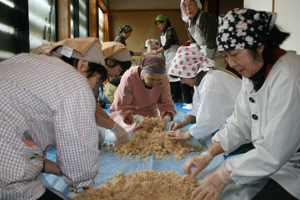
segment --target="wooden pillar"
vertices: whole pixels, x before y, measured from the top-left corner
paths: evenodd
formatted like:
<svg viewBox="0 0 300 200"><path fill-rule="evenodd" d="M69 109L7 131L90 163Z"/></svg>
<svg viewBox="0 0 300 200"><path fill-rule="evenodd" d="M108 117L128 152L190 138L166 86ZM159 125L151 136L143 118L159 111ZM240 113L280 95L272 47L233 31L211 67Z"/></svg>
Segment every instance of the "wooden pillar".
<svg viewBox="0 0 300 200"><path fill-rule="evenodd" d="M70 0L59 0L58 3L58 17L57 21L58 25L58 41L70 38L71 37L71 33L70 16L71 16L70 9Z"/></svg>
<svg viewBox="0 0 300 200"><path fill-rule="evenodd" d="M97 17L98 17L97 14L97 0L89 0L89 36L91 37L95 37L96 39L97 35L97 30L98 32L97 25L97 20L98 22Z"/></svg>
<svg viewBox="0 0 300 200"><path fill-rule="evenodd" d="M219 14L219 0L206 0L205 3L205 11L206 11L211 14L212 17L216 19L217 19L217 18Z"/></svg>

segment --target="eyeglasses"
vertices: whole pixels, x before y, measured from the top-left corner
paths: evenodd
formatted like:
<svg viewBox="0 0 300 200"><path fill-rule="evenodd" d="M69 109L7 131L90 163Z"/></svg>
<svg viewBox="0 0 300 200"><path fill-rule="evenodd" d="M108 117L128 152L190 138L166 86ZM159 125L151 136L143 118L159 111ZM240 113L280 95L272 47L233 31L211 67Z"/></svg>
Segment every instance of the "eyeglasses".
<svg viewBox="0 0 300 200"><path fill-rule="evenodd" d="M189 7L190 8L194 7L196 3L193 1L192 1L187 4L182 4L182 6L180 6L184 9L187 9Z"/></svg>
<svg viewBox="0 0 300 200"><path fill-rule="evenodd" d="M162 79L156 80L151 78L147 78L147 82L150 84L156 83L157 85L162 83L164 81Z"/></svg>

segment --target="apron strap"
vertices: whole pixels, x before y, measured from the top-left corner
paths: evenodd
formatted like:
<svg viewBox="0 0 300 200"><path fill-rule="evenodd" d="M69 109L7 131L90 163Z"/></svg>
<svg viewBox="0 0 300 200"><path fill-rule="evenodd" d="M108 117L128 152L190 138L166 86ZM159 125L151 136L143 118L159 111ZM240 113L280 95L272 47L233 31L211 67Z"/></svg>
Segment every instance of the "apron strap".
<svg viewBox="0 0 300 200"><path fill-rule="evenodd" d="M231 75L239 79L241 78L239 77L235 74L223 68L214 66L214 67L211 68L214 70L219 70Z"/></svg>
<svg viewBox="0 0 300 200"><path fill-rule="evenodd" d="M203 12L204 11L200 11L200 12L196 21L196 24L195 25L199 27L200 19L201 16ZM189 26L187 27L190 28L191 22L191 20L189 20L188 23Z"/></svg>

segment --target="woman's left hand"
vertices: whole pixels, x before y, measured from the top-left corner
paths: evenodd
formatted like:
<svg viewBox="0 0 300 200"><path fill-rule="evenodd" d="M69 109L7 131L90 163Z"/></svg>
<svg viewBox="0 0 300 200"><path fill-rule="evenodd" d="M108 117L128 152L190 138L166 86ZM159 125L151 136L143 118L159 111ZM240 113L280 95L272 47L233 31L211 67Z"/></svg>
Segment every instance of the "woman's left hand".
<svg viewBox="0 0 300 200"><path fill-rule="evenodd" d="M231 183L232 181L226 167L225 167L216 171L208 176L203 180L198 188L193 192L192 197L196 200L212 200L210 199L216 200L221 192L223 191L227 184Z"/></svg>
<svg viewBox="0 0 300 200"><path fill-rule="evenodd" d="M175 131L170 131L169 130L168 135L172 137L168 138L171 140L186 140L190 138L191 138L190 133L189 131L177 130Z"/></svg>

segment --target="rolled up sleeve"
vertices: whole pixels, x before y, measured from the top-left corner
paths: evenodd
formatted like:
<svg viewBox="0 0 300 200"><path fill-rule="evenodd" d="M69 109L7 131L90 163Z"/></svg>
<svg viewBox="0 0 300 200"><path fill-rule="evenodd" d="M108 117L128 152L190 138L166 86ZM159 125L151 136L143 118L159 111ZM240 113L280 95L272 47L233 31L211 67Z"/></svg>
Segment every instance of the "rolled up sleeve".
<svg viewBox="0 0 300 200"><path fill-rule="evenodd" d="M59 105L54 117L55 127L55 136L57 152L57 162L62 172L64 181L71 186L77 188L85 187L93 183L93 180L98 173L98 169L100 153L98 149L98 132L95 120L95 100L91 90L86 88L72 93L62 100Z"/></svg>

